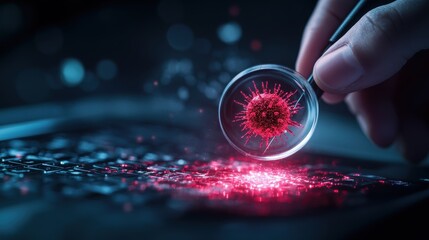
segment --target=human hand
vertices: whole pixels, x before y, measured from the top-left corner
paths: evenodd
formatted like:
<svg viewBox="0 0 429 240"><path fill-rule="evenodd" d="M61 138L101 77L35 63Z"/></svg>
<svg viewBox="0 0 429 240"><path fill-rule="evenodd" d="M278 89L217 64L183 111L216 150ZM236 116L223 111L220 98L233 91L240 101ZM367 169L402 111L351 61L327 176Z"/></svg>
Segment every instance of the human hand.
<svg viewBox="0 0 429 240"><path fill-rule="evenodd" d="M398 0L392 3L375 8L362 17L351 29L319 58L328 42L329 38L354 5L356 1L332 0L320 0L315 9L305 29L296 65L297 71L307 77L313 72L316 83L324 92L322 98L329 103L337 103L345 100L351 111L355 114L360 125L365 134L376 144L382 147L386 147L397 141L405 158L413 162L418 162L425 158L429 151L429 78L427 72L429 68L429 49L429 31L429 0Z"/></svg>

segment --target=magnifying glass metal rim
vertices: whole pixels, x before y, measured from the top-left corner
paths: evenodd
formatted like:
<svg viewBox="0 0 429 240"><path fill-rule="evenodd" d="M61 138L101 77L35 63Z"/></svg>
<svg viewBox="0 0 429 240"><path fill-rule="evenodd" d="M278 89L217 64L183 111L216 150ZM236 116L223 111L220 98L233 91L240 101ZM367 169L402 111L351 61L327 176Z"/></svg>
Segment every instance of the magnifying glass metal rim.
<svg viewBox="0 0 429 240"><path fill-rule="evenodd" d="M228 142L238 151L246 156L260 160L269 161L283 159L294 154L307 144L313 134L316 127L319 113L319 106L316 94L310 84L305 79L305 78L295 71L287 67L275 64L261 64L246 69L239 73L229 82L222 94L218 110L218 116L221 129ZM278 71L284 75L288 76L291 80L295 81L302 91L302 95L298 100L299 102L305 93L307 97L306 99L315 107L310 111L314 111L312 116L313 116L309 129L304 138L297 144L285 152L272 155L257 155L247 152L237 145L234 142L229 136L228 132L224 128L221 114L223 105L225 104L225 98L226 94L231 87L239 81L243 81L246 75L254 73L258 71L267 71L265 70Z"/></svg>

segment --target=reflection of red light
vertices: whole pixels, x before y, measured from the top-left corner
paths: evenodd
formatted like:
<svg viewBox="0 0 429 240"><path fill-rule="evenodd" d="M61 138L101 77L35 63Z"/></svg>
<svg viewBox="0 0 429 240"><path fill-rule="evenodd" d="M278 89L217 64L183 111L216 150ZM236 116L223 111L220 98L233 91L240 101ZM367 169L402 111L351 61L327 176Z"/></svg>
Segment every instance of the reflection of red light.
<svg viewBox="0 0 429 240"><path fill-rule="evenodd" d="M208 162L198 161L182 166L175 164L167 168L163 164L159 165L155 162L151 162L147 168L150 181L130 187L135 190L153 188L157 190L170 192L176 198L194 201L212 209L218 209L246 214L287 214L292 212L308 210L314 208L340 205L348 193L344 188L345 181L352 189L359 181L341 173L319 170L310 172L308 166L279 161L274 162L244 161L230 160L215 160Z"/></svg>

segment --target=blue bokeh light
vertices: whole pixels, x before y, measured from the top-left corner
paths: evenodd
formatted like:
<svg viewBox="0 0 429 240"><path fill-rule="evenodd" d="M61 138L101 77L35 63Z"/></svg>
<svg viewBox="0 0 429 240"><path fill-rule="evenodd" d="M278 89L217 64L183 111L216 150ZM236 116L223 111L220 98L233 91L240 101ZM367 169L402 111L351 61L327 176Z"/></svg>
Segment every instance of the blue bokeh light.
<svg viewBox="0 0 429 240"><path fill-rule="evenodd" d="M84 77L85 73L85 70L82 64L79 60L72 58L68 59L66 59L63 63L61 67L61 78L66 85L69 86L74 86L79 85L82 81Z"/></svg>
<svg viewBox="0 0 429 240"><path fill-rule="evenodd" d="M218 36L222 42L223 41L224 43L231 44L236 43L241 38L242 32L241 28L239 24L235 22L230 22L220 26L218 29Z"/></svg>
<svg viewBox="0 0 429 240"><path fill-rule="evenodd" d="M175 24L170 27L167 32L167 40L170 46L174 49L180 51L184 51L189 49L192 47L194 40L194 35L192 30L187 25L181 24Z"/></svg>
<svg viewBox="0 0 429 240"><path fill-rule="evenodd" d="M96 67L96 73L99 78L103 80L111 80L116 77L118 70L117 65L113 61L108 59L104 59L99 62Z"/></svg>

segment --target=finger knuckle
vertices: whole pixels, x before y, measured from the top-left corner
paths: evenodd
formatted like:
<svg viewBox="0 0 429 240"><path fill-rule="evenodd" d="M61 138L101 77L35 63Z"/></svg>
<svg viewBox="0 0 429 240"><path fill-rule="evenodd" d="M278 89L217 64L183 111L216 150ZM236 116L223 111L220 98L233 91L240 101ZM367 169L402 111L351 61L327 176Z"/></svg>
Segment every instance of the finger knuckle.
<svg viewBox="0 0 429 240"><path fill-rule="evenodd" d="M402 19L399 13L394 7L389 7L385 6L383 7L374 9L370 11L364 16L366 21L371 28L371 30L379 36L383 41L388 43L392 43L396 41L398 36L400 36L402 25Z"/></svg>

